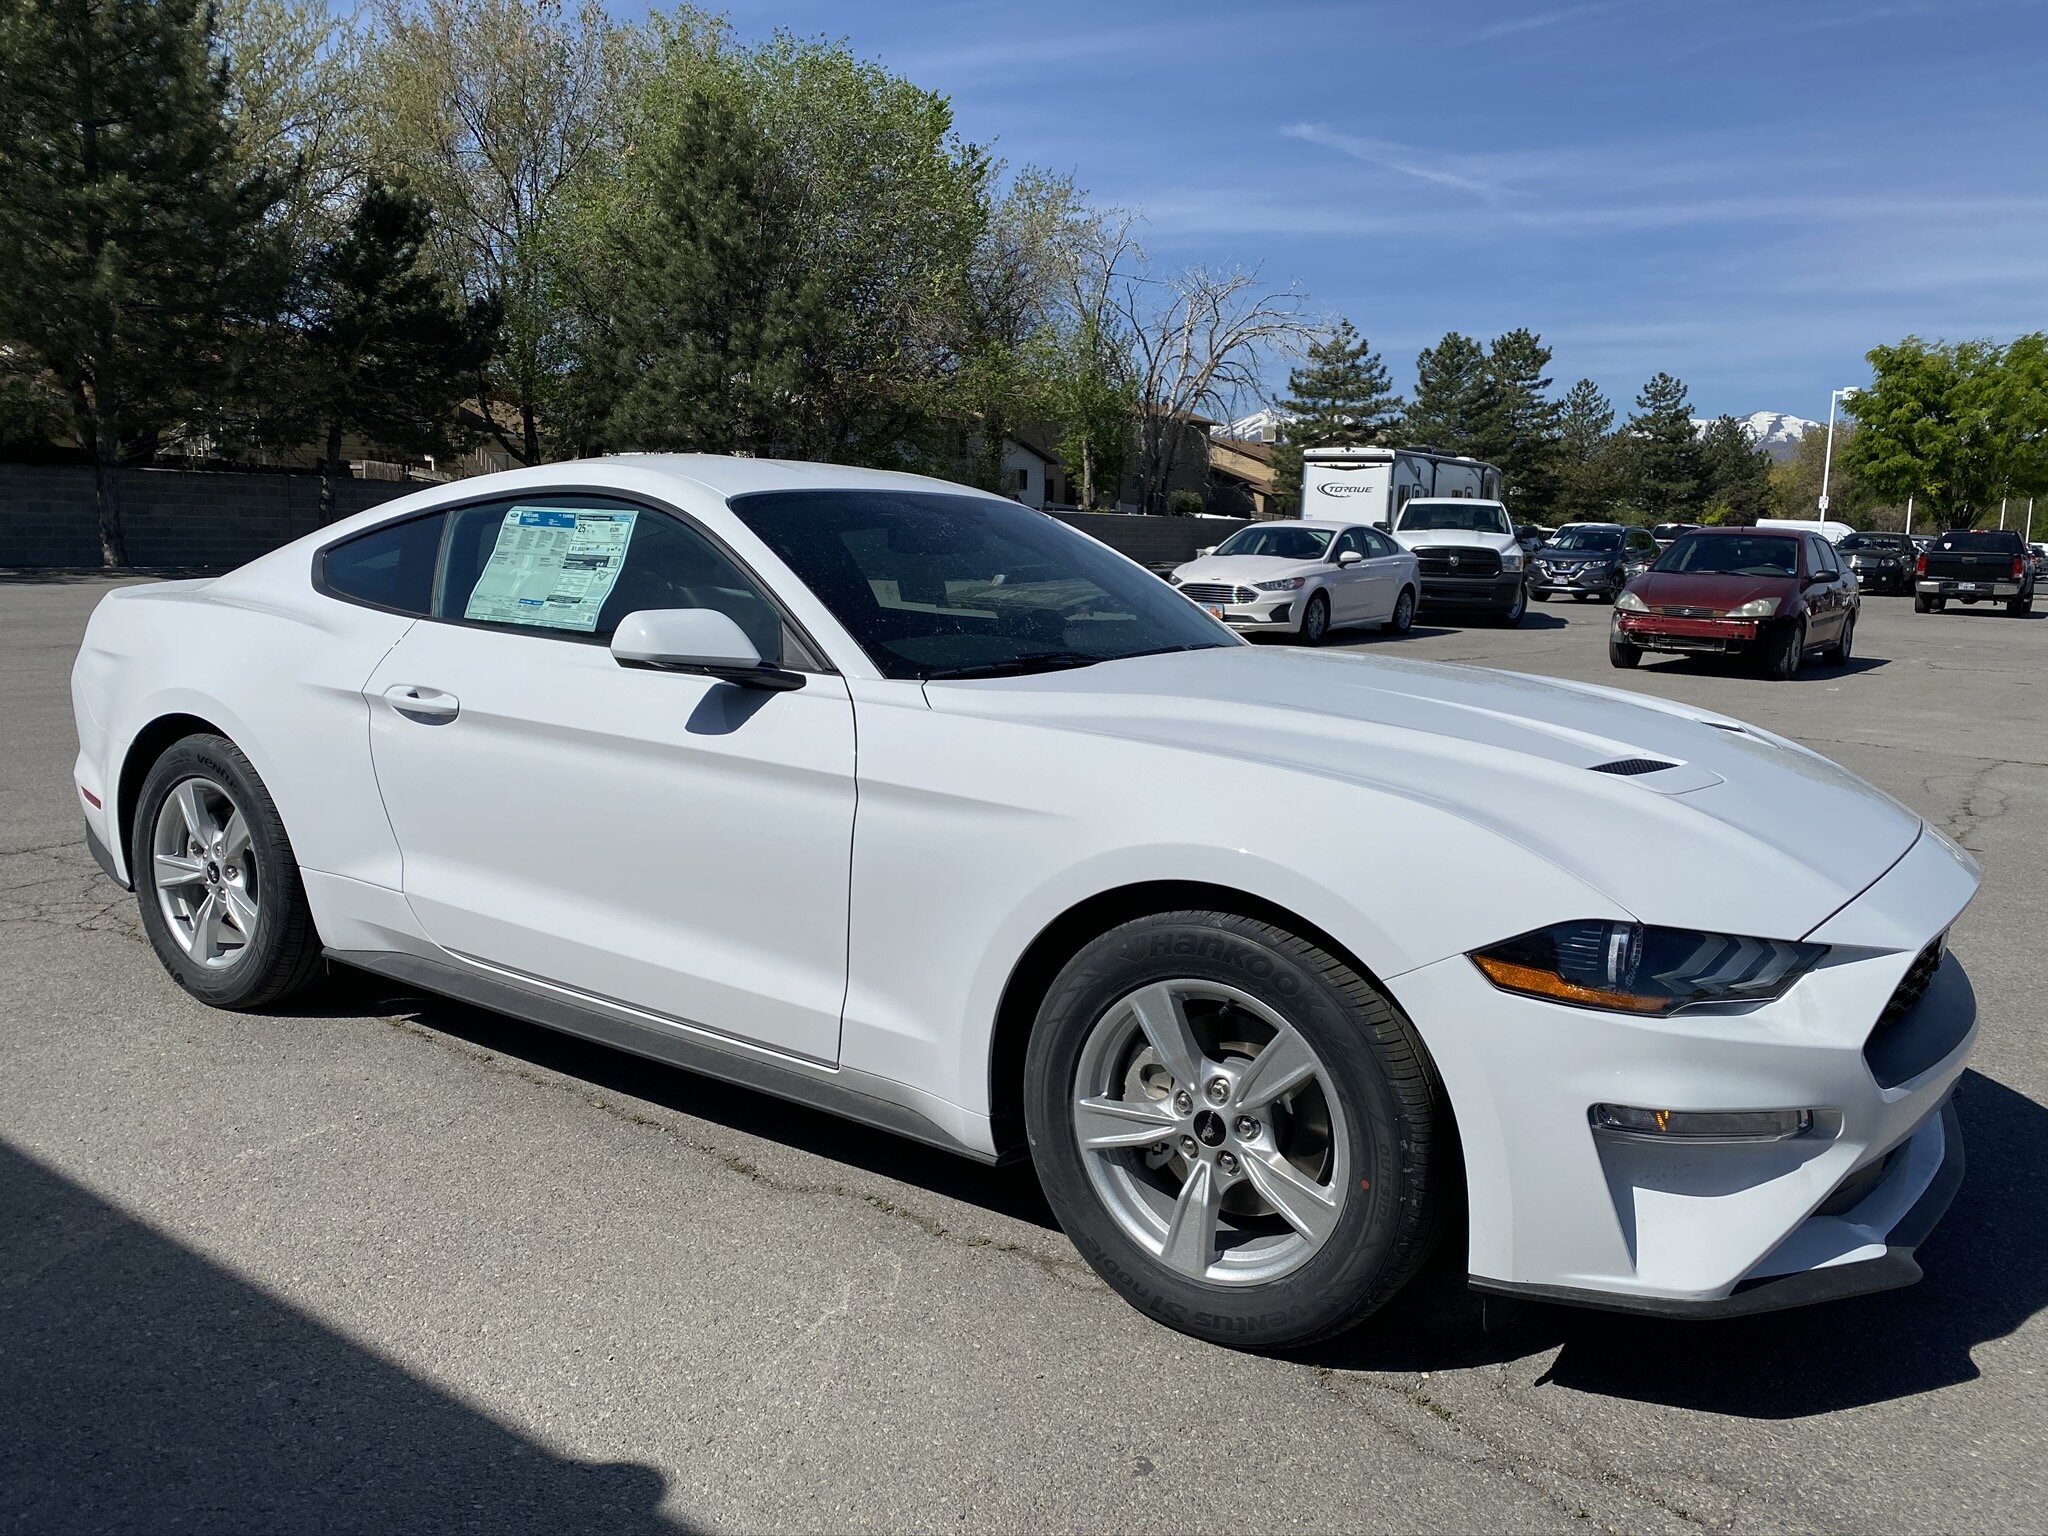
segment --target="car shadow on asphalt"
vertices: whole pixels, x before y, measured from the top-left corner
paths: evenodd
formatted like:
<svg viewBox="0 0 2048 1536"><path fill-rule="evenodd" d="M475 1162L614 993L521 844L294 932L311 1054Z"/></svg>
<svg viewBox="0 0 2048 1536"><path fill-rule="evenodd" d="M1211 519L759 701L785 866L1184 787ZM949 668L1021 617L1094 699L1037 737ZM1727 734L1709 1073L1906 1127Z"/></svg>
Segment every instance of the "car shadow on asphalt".
<svg viewBox="0 0 2048 1536"><path fill-rule="evenodd" d="M670 1536L687 1529L659 1513L667 1479L648 1465L586 1463L559 1455L131 1217L34 1159L0 1142L0 1477L9 1528L42 1533L181 1530L366 1532L462 1530L537 1536L597 1528L637 1536Z"/></svg>
<svg viewBox="0 0 2048 1536"><path fill-rule="evenodd" d="M2048 1108L1975 1071L1966 1073L1956 1095L1969 1165L1957 1200L1918 1253L1924 1280L1901 1290L1742 1319L1688 1323L1542 1305L1520 1306L1496 1332L1484 1332L1479 1300L1464 1289L1462 1244L1450 1244L1410 1292L1316 1360L1321 1366L1375 1371L1449 1369L1499 1363L1555 1350L1557 1355L1537 1383L1607 1397L1758 1419L1796 1419L1908 1397L1978 1378L1973 1349L2010 1334L2048 1306L2048 1222L2043 1222L2041 1189L2048 1184Z"/></svg>
<svg viewBox="0 0 2048 1536"><path fill-rule="evenodd" d="M992 1167L812 1108L457 1001L412 990L367 973L337 966L325 985L287 1011L327 1017L404 1016L422 1026L479 1048L616 1093L911 1185L1050 1230L1058 1227L1027 1162Z"/></svg>
<svg viewBox="0 0 2048 1536"><path fill-rule="evenodd" d="M1643 671L1681 675L1757 677L1757 665L1751 657L1697 656L1646 656L1643 663ZM1890 664L1888 658L1854 655L1846 665L1834 665L1808 658L1790 679L1780 680L1797 684L1831 682L1881 669Z"/></svg>

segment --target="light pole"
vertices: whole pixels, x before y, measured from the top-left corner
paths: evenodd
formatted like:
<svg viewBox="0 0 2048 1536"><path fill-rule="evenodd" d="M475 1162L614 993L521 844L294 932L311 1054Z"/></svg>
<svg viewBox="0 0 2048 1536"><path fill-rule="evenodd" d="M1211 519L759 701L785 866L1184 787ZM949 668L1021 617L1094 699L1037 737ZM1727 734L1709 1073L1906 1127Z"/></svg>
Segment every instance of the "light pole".
<svg viewBox="0 0 2048 1536"><path fill-rule="evenodd" d="M1858 387L1845 387L1830 391L1828 431L1824 456L1823 482L1818 503L1818 509L1824 521L1829 508L1828 489L1831 469L1832 447L1838 402L1861 392Z"/></svg>
<svg viewBox="0 0 2048 1536"><path fill-rule="evenodd" d="M1910 492L1905 517L1905 532L1909 537L1912 531L1914 496Z"/></svg>

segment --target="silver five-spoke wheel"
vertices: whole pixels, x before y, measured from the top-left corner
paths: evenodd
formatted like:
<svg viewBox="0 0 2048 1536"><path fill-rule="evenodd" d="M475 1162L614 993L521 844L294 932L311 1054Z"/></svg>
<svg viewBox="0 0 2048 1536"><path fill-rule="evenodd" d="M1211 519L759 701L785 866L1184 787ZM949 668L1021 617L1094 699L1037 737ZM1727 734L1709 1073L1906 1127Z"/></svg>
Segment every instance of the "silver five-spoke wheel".
<svg viewBox="0 0 2048 1536"><path fill-rule="evenodd" d="M1129 1237L1184 1277L1216 1284L1256 1284L1284 1276L1315 1256L1336 1229L1352 1179L1349 1131L1331 1075L1307 1040L1276 1011L1243 991L1215 981L1184 979L1153 983L1111 1004L1086 1037L1077 1063L1073 1123L1088 1177L1108 1212Z"/></svg>
<svg viewBox="0 0 2048 1536"><path fill-rule="evenodd" d="M172 938L194 961L217 970L239 961L255 933L262 902L261 877L252 853L250 828L243 812L224 788L206 778L190 777L177 784L158 810L152 836L153 875L158 902Z"/></svg>

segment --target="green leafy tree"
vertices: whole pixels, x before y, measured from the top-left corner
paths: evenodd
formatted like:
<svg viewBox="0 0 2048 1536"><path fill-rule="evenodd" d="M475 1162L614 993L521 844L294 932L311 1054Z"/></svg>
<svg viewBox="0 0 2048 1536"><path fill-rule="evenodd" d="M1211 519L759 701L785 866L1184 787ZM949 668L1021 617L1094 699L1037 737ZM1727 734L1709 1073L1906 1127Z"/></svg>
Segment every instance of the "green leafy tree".
<svg viewBox="0 0 2048 1536"><path fill-rule="evenodd" d="M1633 498L1650 521L1687 520L1700 506L1703 478L1701 451L1692 423L1691 406L1685 384L1667 373L1659 372L1641 389L1625 428L1627 447L1625 456Z"/></svg>
<svg viewBox="0 0 2048 1536"><path fill-rule="evenodd" d="M2048 336L2033 333L2003 347L1988 341L1931 344L1914 337L1867 353L1875 375L1873 385L1848 399L1847 408L1858 428L1847 444L1837 444L1838 460L1868 489L1899 502L1910 494L1949 527L1969 528L2004 496L2048 494Z"/></svg>
<svg viewBox="0 0 2048 1536"><path fill-rule="evenodd" d="M1282 507L1299 507L1303 449L1313 447L1359 447L1385 442L1401 419L1403 402L1392 390L1390 375L1382 358L1346 319L1308 346L1303 363L1290 371L1287 396L1278 406L1288 419L1274 452L1274 497Z"/></svg>
<svg viewBox="0 0 2048 1536"><path fill-rule="evenodd" d="M1770 515L1772 503L1772 460L1768 451L1757 445L1745 424L1725 414L1710 420L1699 435L1699 453L1705 502L1713 522L1752 526L1760 517Z"/></svg>
<svg viewBox="0 0 2048 1536"><path fill-rule="evenodd" d="M1108 328L1115 323L1110 315L1087 314L1059 338L1052 379L1052 415L1060 429L1059 452L1071 473L1078 475L1078 500L1083 509L1093 508L1106 492L1112 501L1129 468L1138 404L1138 389L1127 351Z"/></svg>
<svg viewBox="0 0 2048 1536"><path fill-rule="evenodd" d="M1484 349L1470 337L1450 332L1435 347L1424 349L1417 358L1417 388L1403 418L1401 431L1410 444L1425 445L1456 453L1471 453L1483 446L1498 410L1498 390Z"/></svg>
<svg viewBox="0 0 2048 1536"><path fill-rule="evenodd" d="M95 463L101 555L109 566L127 563L115 469L221 384L227 371L225 336L244 334L271 318L280 276L264 221L282 195L274 179L248 171L224 106L224 83L212 57L212 13L193 0L0 0L0 336L52 379L66 401L73 434Z"/></svg>
<svg viewBox="0 0 2048 1536"><path fill-rule="evenodd" d="M418 454L452 450L456 408L490 348L498 318L488 299L465 304L452 282L432 264L428 251L433 219L423 200L375 180L365 190L340 236L315 255L298 362L302 410L323 441L320 520L331 521L345 432L354 431L376 444Z"/></svg>
<svg viewBox="0 0 2048 1536"><path fill-rule="evenodd" d="M1552 354L1537 334L1523 327L1495 338L1488 349L1485 408L1471 452L1502 468L1505 494L1517 520L1542 521L1551 513L1560 491L1562 405L1549 396L1551 380L1546 373Z"/></svg>
<svg viewBox="0 0 2048 1536"><path fill-rule="evenodd" d="M1616 492L1614 410L1610 401L1591 379L1581 379L1568 391L1561 405L1558 424L1559 448L1558 493L1552 512L1566 520L1604 520L1611 511Z"/></svg>

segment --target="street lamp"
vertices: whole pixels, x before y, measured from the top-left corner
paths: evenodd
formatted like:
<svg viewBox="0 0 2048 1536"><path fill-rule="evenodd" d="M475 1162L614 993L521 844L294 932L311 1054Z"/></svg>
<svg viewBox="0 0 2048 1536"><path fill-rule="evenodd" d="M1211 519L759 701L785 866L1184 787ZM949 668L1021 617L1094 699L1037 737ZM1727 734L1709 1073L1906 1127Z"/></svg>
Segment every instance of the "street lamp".
<svg viewBox="0 0 2048 1536"><path fill-rule="evenodd" d="M1824 459L1823 482L1818 503L1818 509L1824 521L1829 508L1828 488L1831 468L1832 448L1838 402L1860 393L1860 389L1854 386L1831 390L1827 438Z"/></svg>

